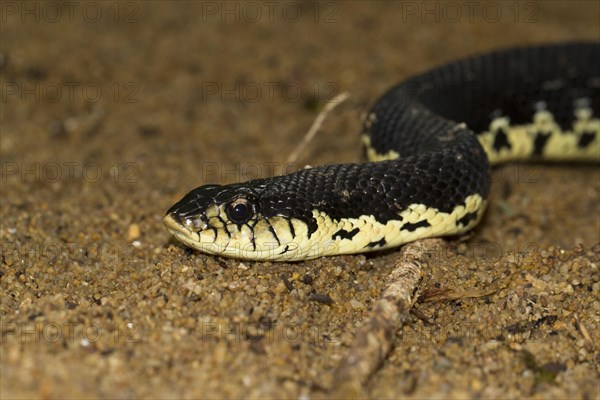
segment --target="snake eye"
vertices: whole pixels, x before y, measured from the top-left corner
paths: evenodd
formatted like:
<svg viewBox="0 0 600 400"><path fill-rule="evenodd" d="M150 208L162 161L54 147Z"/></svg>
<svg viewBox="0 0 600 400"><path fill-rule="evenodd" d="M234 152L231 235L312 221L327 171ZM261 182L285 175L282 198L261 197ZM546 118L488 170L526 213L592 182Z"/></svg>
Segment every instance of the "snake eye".
<svg viewBox="0 0 600 400"><path fill-rule="evenodd" d="M231 221L237 224L242 224L247 222L252 216L254 212L253 208L249 201L243 198L238 198L227 206L226 211L228 216Z"/></svg>

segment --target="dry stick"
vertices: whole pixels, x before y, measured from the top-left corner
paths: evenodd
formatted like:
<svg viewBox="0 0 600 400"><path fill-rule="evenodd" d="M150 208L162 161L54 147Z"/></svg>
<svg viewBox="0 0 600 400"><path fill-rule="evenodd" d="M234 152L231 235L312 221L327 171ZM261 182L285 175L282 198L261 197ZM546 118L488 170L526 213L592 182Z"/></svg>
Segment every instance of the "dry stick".
<svg viewBox="0 0 600 400"><path fill-rule="evenodd" d="M577 314L575 314L574 317L576 324L577 327L584 339L584 341L592 351L596 350L596 347L592 338L584 324L582 323Z"/></svg>
<svg viewBox="0 0 600 400"><path fill-rule="evenodd" d="M440 239L426 239L408 244L402 249L402 254L397 260L394 269L389 276L389 284L356 335L350 350L342 360L335 373L332 386L333 398L354 398L362 396L363 385L382 363L392 348L395 334L402 326L413 304L414 295L418 285L422 278L422 268L426 263L426 255L436 248L443 246L444 242Z"/></svg>
<svg viewBox="0 0 600 400"><path fill-rule="evenodd" d="M305 135L303 139L296 147L289 156L286 163L290 164L296 161L299 155L308 143L313 139L317 132L320 128L328 113L332 111L335 107L344 101L348 98L349 94L348 92L342 92L326 103L325 107L319 114L308 131Z"/></svg>

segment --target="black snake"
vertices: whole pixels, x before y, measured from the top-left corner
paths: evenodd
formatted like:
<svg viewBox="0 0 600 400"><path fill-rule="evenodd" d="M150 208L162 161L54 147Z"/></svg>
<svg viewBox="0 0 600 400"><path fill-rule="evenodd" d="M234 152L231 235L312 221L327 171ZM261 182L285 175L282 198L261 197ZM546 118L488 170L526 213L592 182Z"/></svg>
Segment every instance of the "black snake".
<svg viewBox="0 0 600 400"><path fill-rule="evenodd" d="M292 174L228 185L204 185L191 191L169 209L164 219L165 226L179 241L204 252L242 259L294 261L314 258L326 255L358 253L390 248L421 238L459 234L475 226L485 210L490 185L489 165L511 160L536 159L600 162L600 43L580 42L508 49L456 61L404 81L384 94L366 116L362 135L369 162L308 168Z"/></svg>

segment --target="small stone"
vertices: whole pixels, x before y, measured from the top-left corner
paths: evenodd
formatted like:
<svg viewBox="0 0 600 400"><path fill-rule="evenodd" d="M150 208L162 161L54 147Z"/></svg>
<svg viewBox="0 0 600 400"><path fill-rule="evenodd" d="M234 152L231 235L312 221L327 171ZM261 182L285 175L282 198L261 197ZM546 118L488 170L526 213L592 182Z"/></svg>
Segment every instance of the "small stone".
<svg viewBox="0 0 600 400"><path fill-rule="evenodd" d="M354 309L359 310L364 308L364 305L360 302L354 299L351 299L350 302L351 307Z"/></svg>
<svg viewBox="0 0 600 400"><path fill-rule="evenodd" d="M567 370L567 368L566 364L558 362L548 362L541 367L544 371L548 372L554 375L556 375L561 372L563 372Z"/></svg>
<svg viewBox="0 0 600 400"><path fill-rule="evenodd" d="M282 281L280 281L275 288L274 291L276 294L280 294L284 293L287 289L285 283Z"/></svg>
<svg viewBox="0 0 600 400"><path fill-rule="evenodd" d="M256 286L256 291L259 293L263 293L267 291L268 289L268 287L260 284Z"/></svg>
<svg viewBox="0 0 600 400"><path fill-rule="evenodd" d="M191 280L188 280L184 285L185 288L191 292L197 295L200 295L202 292L202 286L198 285L195 281Z"/></svg>
<svg viewBox="0 0 600 400"><path fill-rule="evenodd" d="M138 224L131 224L128 229L127 240L129 241L133 241L139 238L140 236L140 228Z"/></svg>
<svg viewBox="0 0 600 400"><path fill-rule="evenodd" d="M476 379L471 382L471 389L476 392L481 391L484 387L483 383L478 379Z"/></svg>

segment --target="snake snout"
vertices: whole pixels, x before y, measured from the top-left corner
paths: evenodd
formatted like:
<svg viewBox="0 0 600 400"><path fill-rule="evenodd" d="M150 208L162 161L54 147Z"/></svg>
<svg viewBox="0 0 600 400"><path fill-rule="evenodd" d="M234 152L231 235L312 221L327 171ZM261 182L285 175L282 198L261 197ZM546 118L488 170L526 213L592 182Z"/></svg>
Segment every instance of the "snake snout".
<svg viewBox="0 0 600 400"><path fill-rule="evenodd" d="M222 185L204 185L193 190L188 193L180 200L168 209L163 219L164 226L174 235L179 239L187 243L199 241L199 234L210 228L206 214L207 210L214 206L215 202L214 200L217 195L222 189Z"/></svg>
<svg viewBox="0 0 600 400"><path fill-rule="evenodd" d="M199 210L195 213L191 213L183 211L179 208L171 208L167 213L163 219L163 222L168 229L173 229L182 232L196 232L204 230L209 227L208 220L204 214Z"/></svg>
<svg viewBox="0 0 600 400"><path fill-rule="evenodd" d="M177 236L177 234L189 235L189 230L186 228L181 219L176 213L167 213L163 219L163 223L166 228L173 234Z"/></svg>

